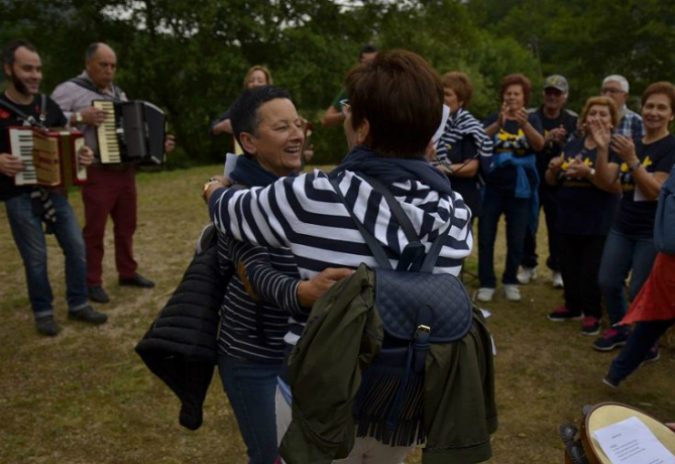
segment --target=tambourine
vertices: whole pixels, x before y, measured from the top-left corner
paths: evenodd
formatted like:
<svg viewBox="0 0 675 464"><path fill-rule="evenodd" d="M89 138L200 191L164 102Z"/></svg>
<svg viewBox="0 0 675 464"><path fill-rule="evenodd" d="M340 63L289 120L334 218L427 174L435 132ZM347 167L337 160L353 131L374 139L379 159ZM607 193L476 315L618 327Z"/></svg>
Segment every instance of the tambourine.
<svg viewBox="0 0 675 464"><path fill-rule="evenodd" d="M559 429L566 448L565 453L565 464L613 464L603 451L597 440L593 436L595 431L630 418L636 417L647 426L655 436L670 452L675 453L675 432L662 423L651 416L635 408L619 403L606 402L585 408L579 431L573 424L562 424Z"/></svg>

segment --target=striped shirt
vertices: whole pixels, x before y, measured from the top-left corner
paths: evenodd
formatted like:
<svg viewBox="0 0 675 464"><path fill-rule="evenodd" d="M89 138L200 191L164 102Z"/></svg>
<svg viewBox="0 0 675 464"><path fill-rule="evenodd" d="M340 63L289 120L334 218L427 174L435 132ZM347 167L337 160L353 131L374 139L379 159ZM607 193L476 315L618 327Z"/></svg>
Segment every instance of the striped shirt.
<svg viewBox="0 0 675 464"><path fill-rule="evenodd" d="M492 156L493 143L491 138L487 136L484 128L481 122L476 119L472 114L463 108L459 108L456 112L449 117L447 121L442 135L437 147L437 157L439 161L443 162L447 160L448 156L448 147L452 147L456 145L466 137L470 137L476 147L476 151L480 157L489 158Z"/></svg>
<svg viewBox="0 0 675 464"><path fill-rule="evenodd" d="M284 355L283 337L289 331L289 315L300 314L306 316L297 301L297 288L300 282L296 263L289 249L270 249L252 246L235 240L219 232L217 241L220 268L224 273L232 275L227 287L220 311L221 324L218 342L218 353L260 362L282 362Z"/></svg>
<svg viewBox="0 0 675 464"><path fill-rule="evenodd" d="M275 248L289 248L295 257L301 279L311 278L328 267L357 267L362 263L374 268L377 264L363 238L338 196L325 173L316 170L312 173L281 179L264 188L253 188L249 190L221 189L214 193L209 201L211 218L218 229L248 243ZM459 194L440 194L418 180L393 184L390 188L414 226L420 240L428 250L436 237L450 227L449 233L433 272L459 274L462 262L470 253L473 243L470 227L470 212ZM339 183L341 191L358 219L373 236L384 246L393 268L397 265L398 257L408 242L400 226L391 213L383 197L355 173L346 170ZM293 344L299 333L296 329L285 338L287 342Z"/></svg>

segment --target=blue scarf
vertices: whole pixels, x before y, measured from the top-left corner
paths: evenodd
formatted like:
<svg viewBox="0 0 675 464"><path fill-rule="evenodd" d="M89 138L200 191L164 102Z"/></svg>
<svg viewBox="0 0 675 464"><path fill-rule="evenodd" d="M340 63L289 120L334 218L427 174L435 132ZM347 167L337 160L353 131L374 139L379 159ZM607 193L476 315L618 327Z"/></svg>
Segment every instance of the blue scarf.
<svg viewBox="0 0 675 464"><path fill-rule="evenodd" d="M534 154L517 158L512 152L504 152L500 153L495 153L490 170L499 169L508 166L514 166L516 169L516 185L514 193L514 198L531 199L531 205L528 225L532 233L536 235L538 225L539 207L538 187L540 181L536 166L536 157ZM527 175L526 170L533 172L535 179L535 185L531 186Z"/></svg>
<svg viewBox="0 0 675 464"><path fill-rule="evenodd" d="M275 182L279 177L263 168L255 159L245 155L241 155L237 160L236 166L230 175L230 177L235 183L244 185L248 187L265 187Z"/></svg>
<svg viewBox="0 0 675 464"><path fill-rule="evenodd" d="M428 186L433 190L440 193L451 194L452 190L448 177L429 164L424 157L414 158L396 158L384 157L379 155L366 146L361 145L353 148L338 167L330 173L331 177L336 176L345 171L359 172L378 179L388 187L397 182L418 181Z"/></svg>

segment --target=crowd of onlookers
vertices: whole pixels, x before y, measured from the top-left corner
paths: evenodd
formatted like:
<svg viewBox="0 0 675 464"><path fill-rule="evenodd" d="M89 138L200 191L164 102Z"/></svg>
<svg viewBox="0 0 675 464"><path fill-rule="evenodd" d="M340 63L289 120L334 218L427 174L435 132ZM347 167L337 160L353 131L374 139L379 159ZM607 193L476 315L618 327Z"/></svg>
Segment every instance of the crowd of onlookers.
<svg viewBox="0 0 675 464"><path fill-rule="evenodd" d="M658 338L675 322L672 312L661 313L656 321L644 311L628 311L628 305L638 297L653 268L662 276L674 270L666 255L659 255L658 266L653 266L658 254L653 242L654 217L660 188L675 162L675 139L668 129L675 116L675 86L666 81L651 84L642 94L640 115L628 108L629 83L622 75L609 75L599 84L598 95L587 100L579 114L566 107L570 89L566 77L553 74L544 80L542 106L530 108L532 82L522 74L505 75L499 89L501 107L482 121L473 116L469 110L473 89L468 75L453 71L440 77L449 114L440 137L427 147L426 159L449 178L454 192L459 193L472 213L471 226L477 217L479 302L493 302L497 287L494 250L501 216L505 217L507 251L502 282L503 296L509 301L521 301L521 287L537 279L537 229L545 224L547 231L548 256L545 263L552 273L552 287L562 289L564 301L547 316L553 322L581 320L581 334L596 337L591 347L603 352L624 346L603 382L615 388L638 367L659 357ZM321 121L326 128L343 124L349 141L350 94L342 88ZM272 84L269 70L254 66L245 79L245 88ZM359 57L359 63L367 63L378 54L374 47L365 47ZM215 136L228 124L225 114L211 126ZM641 294L641 306L652 305L654 290L647 296ZM655 276L651 287L660 287ZM629 327L637 321L633 333Z"/></svg>

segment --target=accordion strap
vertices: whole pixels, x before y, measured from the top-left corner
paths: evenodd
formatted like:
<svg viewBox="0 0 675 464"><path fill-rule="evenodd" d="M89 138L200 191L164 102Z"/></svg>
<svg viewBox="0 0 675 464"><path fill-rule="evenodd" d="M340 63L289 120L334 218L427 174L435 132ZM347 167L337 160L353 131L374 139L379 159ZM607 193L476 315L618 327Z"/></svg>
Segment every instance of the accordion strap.
<svg viewBox="0 0 675 464"><path fill-rule="evenodd" d="M0 106L3 107L16 115L20 119L32 127L45 128L46 114L47 98L45 94L40 94L41 99L40 112L38 120L33 117L26 114L11 103L5 100L0 99Z"/></svg>

